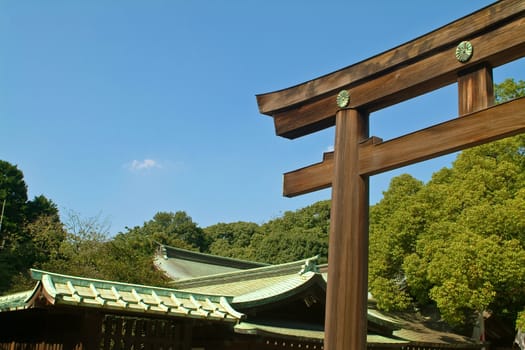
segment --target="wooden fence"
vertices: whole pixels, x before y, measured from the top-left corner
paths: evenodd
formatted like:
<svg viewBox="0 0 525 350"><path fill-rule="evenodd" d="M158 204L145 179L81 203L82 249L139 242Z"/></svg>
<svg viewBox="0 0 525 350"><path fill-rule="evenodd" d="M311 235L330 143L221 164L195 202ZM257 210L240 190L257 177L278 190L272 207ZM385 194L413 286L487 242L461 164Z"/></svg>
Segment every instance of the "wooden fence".
<svg viewBox="0 0 525 350"><path fill-rule="evenodd" d="M49 343L44 341L42 342L35 342L25 343L13 341L12 342L0 343L0 350L63 350L67 349L74 350L83 350L83 347L81 343L78 343L72 346L66 346L62 343Z"/></svg>
<svg viewBox="0 0 525 350"><path fill-rule="evenodd" d="M142 349L146 350L150 349L161 350L180 350L184 349L184 344L189 344L190 341L188 332L186 332L183 324L168 320L161 320L116 316L111 316L107 315L104 319L101 330L102 334L101 349L108 350L135 350Z"/></svg>
<svg viewBox="0 0 525 350"><path fill-rule="evenodd" d="M191 333L186 323L171 320L142 318L116 315L105 315L101 317L90 318L91 325L77 323L72 327L64 325L43 329L25 329L25 338L18 334L12 334L11 338L0 340L0 350L90 350L94 349L113 350L185 350L190 348L191 338Z"/></svg>

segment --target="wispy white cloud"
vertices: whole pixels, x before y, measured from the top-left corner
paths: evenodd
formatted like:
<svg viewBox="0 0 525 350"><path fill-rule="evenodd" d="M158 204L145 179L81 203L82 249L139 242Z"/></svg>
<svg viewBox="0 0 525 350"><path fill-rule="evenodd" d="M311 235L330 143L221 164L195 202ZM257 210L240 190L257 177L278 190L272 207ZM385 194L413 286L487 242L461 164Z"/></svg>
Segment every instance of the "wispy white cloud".
<svg viewBox="0 0 525 350"><path fill-rule="evenodd" d="M330 152L334 151L334 145L331 145L326 147L324 152Z"/></svg>
<svg viewBox="0 0 525 350"><path fill-rule="evenodd" d="M130 164L129 162L128 168L133 171L140 171L155 168L162 168L161 164L155 160L151 159L146 159L142 160L133 160Z"/></svg>

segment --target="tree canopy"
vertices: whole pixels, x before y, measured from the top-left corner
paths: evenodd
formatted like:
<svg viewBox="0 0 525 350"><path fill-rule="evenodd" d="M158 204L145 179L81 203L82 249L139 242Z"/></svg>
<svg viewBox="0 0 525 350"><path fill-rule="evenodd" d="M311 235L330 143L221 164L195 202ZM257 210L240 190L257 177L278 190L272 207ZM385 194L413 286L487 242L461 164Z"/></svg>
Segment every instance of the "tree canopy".
<svg viewBox="0 0 525 350"><path fill-rule="evenodd" d="M53 202L42 195L36 197L32 200L28 200L27 189L23 173L17 166L0 160L0 210L1 214L0 237L0 293L19 283L18 275L26 273L27 269L50 259L51 253L65 236L60 221L57 207Z"/></svg>
<svg viewBox="0 0 525 350"><path fill-rule="evenodd" d="M459 153L451 168L443 168L435 173L426 185L406 174L393 179L382 200L370 209L370 289L381 307L388 309L403 309L416 302L420 305L435 304L446 321L453 324L471 324L479 313L487 311L509 320L514 320L517 314L525 305L523 290L525 286L525 136L523 134L466 150ZM522 95L525 83L507 80L495 88L499 102Z"/></svg>

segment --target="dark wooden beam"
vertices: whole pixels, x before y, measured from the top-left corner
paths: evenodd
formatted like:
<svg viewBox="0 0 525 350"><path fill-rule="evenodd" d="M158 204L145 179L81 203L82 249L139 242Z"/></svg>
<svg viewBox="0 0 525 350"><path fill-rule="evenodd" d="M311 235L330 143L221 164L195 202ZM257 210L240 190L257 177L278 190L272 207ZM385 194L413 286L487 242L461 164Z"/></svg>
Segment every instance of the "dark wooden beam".
<svg viewBox="0 0 525 350"><path fill-rule="evenodd" d="M495 27L510 20L525 11L525 3L521 0L504 0L495 3L427 34L380 54L337 71L292 87L273 92L256 95L260 113L273 116L276 112L287 109L295 105L314 100L320 96L336 91L360 81L393 69L400 65L406 65L419 56L428 56L433 52L444 47L454 47L461 41L469 38L487 30L487 28Z"/></svg>
<svg viewBox="0 0 525 350"><path fill-rule="evenodd" d="M467 64L459 62L455 56L455 46L451 48L385 74L374 79L347 88L351 95L350 108L364 109L370 112L413 98L428 92L456 82L458 76L462 70L467 70L473 66L486 63L494 67L514 60L525 55L525 18L521 18L498 29L470 40L474 48L474 55ZM325 96L314 102L302 105L296 108L275 114L274 121L277 135L289 138L296 138L322 129L331 126L338 108L335 102L337 92Z"/></svg>
<svg viewBox="0 0 525 350"><path fill-rule="evenodd" d="M328 279L326 299L325 331L324 348L332 350L365 350L367 346L367 305L368 247L368 210L369 206L368 177L360 175L358 161L360 140L368 138L368 117L354 109L347 109L337 112L337 119L335 145L336 152L334 160L334 182L332 196L331 219L329 241L328 268Z"/></svg>
<svg viewBox="0 0 525 350"><path fill-rule="evenodd" d="M382 143L371 145L365 145L360 151L360 174L372 175L454 152L525 132L525 97L502 104L455 119L394 139Z"/></svg>
<svg viewBox="0 0 525 350"><path fill-rule="evenodd" d="M359 156L359 171L361 175L372 175L440 156L499 139L525 132L525 98L521 98L475 112L401 137L383 142L376 138L361 144ZM333 175L333 156L325 155L323 162L284 174L284 183L283 192L285 196L291 197L331 186Z"/></svg>
<svg viewBox="0 0 525 350"><path fill-rule="evenodd" d="M492 68L486 66L482 66L478 68L462 74L458 78L458 108L459 116L465 115L488 107L494 105L494 94Z"/></svg>
<svg viewBox="0 0 525 350"><path fill-rule="evenodd" d="M333 166L333 158L334 152L326 152L323 157L323 161L297 170L286 173L284 175L283 184L284 182L283 191L283 195L287 197L292 197L323 189L330 187L332 182Z"/></svg>
<svg viewBox="0 0 525 350"><path fill-rule="evenodd" d="M460 72L484 64L494 67L510 62L525 55L525 1L504 0L431 33L387 52L339 71L297 86L276 92L257 96L260 112L273 116L277 135L289 138L297 138L333 125L337 108L335 101L337 93L342 89L349 89L351 96L350 107L371 112L417 96L455 82ZM475 49L471 59L465 63L458 62L455 57L456 46L462 40L469 40Z"/></svg>

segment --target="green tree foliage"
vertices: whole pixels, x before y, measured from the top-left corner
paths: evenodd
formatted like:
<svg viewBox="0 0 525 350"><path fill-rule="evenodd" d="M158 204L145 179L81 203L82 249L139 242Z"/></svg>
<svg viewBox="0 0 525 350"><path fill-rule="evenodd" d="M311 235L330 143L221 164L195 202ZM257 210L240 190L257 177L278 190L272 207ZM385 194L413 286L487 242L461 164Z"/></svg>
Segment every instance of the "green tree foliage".
<svg viewBox="0 0 525 350"><path fill-rule="evenodd" d="M15 239L23 230L25 208L27 200L27 187L25 183L23 173L16 166L4 161L0 161L0 206L3 206L3 218L0 233L0 237L4 245L10 240Z"/></svg>
<svg viewBox="0 0 525 350"><path fill-rule="evenodd" d="M516 81L512 78L508 78L501 83L495 86L495 98L497 103L508 101L520 97L525 96L525 81L521 80Z"/></svg>
<svg viewBox="0 0 525 350"><path fill-rule="evenodd" d="M38 267L47 262L59 258L61 245L67 239L67 234L62 224L56 215L42 215L26 225L26 229L31 239L28 243L25 248L31 256L31 266Z"/></svg>
<svg viewBox="0 0 525 350"><path fill-rule="evenodd" d="M75 232L64 245L63 253L67 261L57 262L59 268L67 265L71 269L69 273L87 277L106 279L130 283L165 286L167 281L162 272L155 269L153 262L154 253L159 243L165 244L191 250L205 250L209 244L203 231L183 210L175 213L167 212L160 212L154 215L153 219L145 223L141 227L128 228L126 232L120 233L111 239L107 239L106 229L100 225L100 220L90 220L81 222L74 226L82 228L68 231ZM60 273L65 273L63 267Z"/></svg>
<svg viewBox="0 0 525 350"><path fill-rule="evenodd" d="M208 251L211 254L247 260L256 260L256 255L251 245L253 235L260 231L259 225L249 222L235 222L233 223L219 223L205 228L204 231L210 244Z"/></svg>
<svg viewBox="0 0 525 350"><path fill-rule="evenodd" d="M61 226L57 207L53 202L42 195L36 197L28 202L27 189L22 171L15 166L5 161L0 161L0 210L3 209L2 222L0 230L0 293L10 289L16 279L16 284L22 284L27 275L27 270L31 267L47 261L51 253L65 236Z"/></svg>
<svg viewBox="0 0 525 350"><path fill-rule="evenodd" d="M119 234L113 239L107 242L104 246L102 250L106 257L99 268L106 279L130 283L161 286L167 286L168 281L162 272L155 268L153 261L153 249L143 250L137 248L141 244L132 238L134 237L129 237L123 234Z"/></svg>
<svg viewBox="0 0 525 350"><path fill-rule="evenodd" d="M27 202L25 208L25 220L22 237L18 242L18 254L20 259L23 260L23 268L32 267L37 267L41 264L56 256L56 252L61 243L66 237L66 233L60 219L58 210L55 204L44 196L40 195Z"/></svg>
<svg viewBox="0 0 525 350"><path fill-rule="evenodd" d="M418 234L424 225L424 221L422 217L424 206L419 205L415 202L415 198L423 186L422 182L406 174L393 179L388 190L383 193L383 199L376 205L370 208L370 249L369 270L370 288L380 307L387 310L406 308L410 302L410 298L406 291L400 290L399 286L404 280L404 272L402 268L404 258L413 251Z"/></svg>
<svg viewBox="0 0 525 350"><path fill-rule="evenodd" d="M427 277L433 286L430 290L430 296L436 303L444 318L453 323L462 324L471 317L473 311L479 314L486 310L493 310L499 314L505 316L510 312L515 318L516 305L523 305L524 299L522 291L525 284L525 253L519 241L513 239L505 240L495 235L485 236L470 232L462 232L451 237L449 242L434 240L432 258L427 265Z"/></svg>
<svg viewBox="0 0 525 350"><path fill-rule="evenodd" d="M104 278L99 267L106 256L102 254L102 249L107 239L106 237L107 229L104 223L101 222L98 217L84 218L77 213L73 212L69 212L65 221L66 233L66 237L61 242L56 253L53 258L37 267L54 272L64 274L94 278Z"/></svg>
<svg viewBox="0 0 525 350"><path fill-rule="evenodd" d="M98 217L84 218L78 214L70 212L66 221L67 237L61 243L57 253L54 258L41 265L43 269L63 274L141 284L158 285L165 285L166 281L161 272L155 270L153 263L154 244L149 236L141 232L138 227L126 233L121 233L112 239L108 239L109 225Z"/></svg>
<svg viewBox="0 0 525 350"><path fill-rule="evenodd" d="M208 253L248 260L271 263L284 263L319 255L321 262L326 262L328 253L328 238L330 218L330 201L321 201L307 207L294 211L285 212L283 216L260 225L248 222L221 223L204 228L209 245Z"/></svg>
<svg viewBox="0 0 525 350"><path fill-rule="evenodd" d="M321 201L312 205L293 212L285 212L283 216L270 221L261 226L260 231L253 235L251 246L255 255L257 261L272 263L283 263L306 258L318 255L320 256L320 262L326 262L328 253L328 240L330 217L330 201Z"/></svg>
<svg viewBox="0 0 525 350"><path fill-rule="evenodd" d="M393 179L382 201L371 208L370 229L370 287L380 306L389 309L404 308L413 300L423 305L434 303L439 309L443 318L451 323L460 324L468 323L481 311L490 311L508 320L513 319L525 304L523 292L525 285L525 253L523 248L525 243L525 134L469 149L460 153L451 168L445 168L435 173L426 185L406 175ZM495 88L499 102L524 94L524 83L507 80Z"/></svg>
<svg viewBox="0 0 525 350"><path fill-rule="evenodd" d="M140 236L151 247L158 243L164 244L187 249L202 251L207 251L209 243L203 229L193 222L192 218L183 211L177 211L176 213L168 212L160 212L154 215L153 219L147 222L141 227L137 227L128 230L128 234Z"/></svg>
<svg viewBox="0 0 525 350"><path fill-rule="evenodd" d="M58 222L60 221L58 208L55 203L54 203L43 195L40 195L33 198L33 200L26 202L25 209L25 215L26 221L31 223L34 222L43 216L49 217L52 220Z"/></svg>

